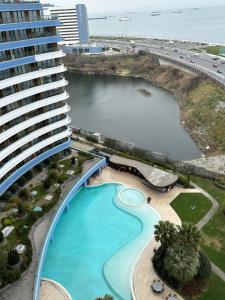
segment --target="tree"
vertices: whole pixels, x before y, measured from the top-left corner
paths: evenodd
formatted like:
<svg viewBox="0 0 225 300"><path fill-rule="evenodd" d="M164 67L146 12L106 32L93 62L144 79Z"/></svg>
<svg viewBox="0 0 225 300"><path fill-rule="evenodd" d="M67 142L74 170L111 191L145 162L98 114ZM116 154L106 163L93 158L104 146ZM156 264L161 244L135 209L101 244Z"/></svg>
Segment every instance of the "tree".
<svg viewBox="0 0 225 300"><path fill-rule="evenodd" d="M4 236L1 230L0 233L0 242L1 244L4 240Z"/></svg>
<svg viewBox="0 0 225 300"><path fill-rule="evenodd" d="M71 159L71 165L76 165L76 158L73 156Z"/></svg>
<svg viewBox="0 0 225 300"><path fill-rule="evenodd" d="M18 196L22 199L27 200L29 197L28 190L25 188L24 188L20 190L18 194Z"/></svg>
<svg viewBox="0 0 225 300"><path fill-rule="evenodd" d="M199 253L200 266L199 264L198 272L195 278L196 280L200 281L204 281L209 278L210 275L212 270L211 264L209 260L205 254L201 251Z"/></svg>
<svg viewBox="0 0 225 300"><path fill-rule="evenodd" d="M48 173L48 177L51 182L52 183L57 181L58 176L56 172L52 170L51 169Z"/></svg>
<svg viewBox="0 0 225 300"><path fill-rule="evenodd" d="M16 183L14 183L9 189L12 194L15 194L17 192L18 188L18 184Z"/></svg>
<svg viewBox="0 0 225 300"><path fill-rule="evenodd" d="M13 266L14 265L18 264L20 260L20 257L17 251L14 249L15 250L10 250L8 254L8 261L9 265Z"/></svg>
<svg viewBox="0 0 225 300"><path fill-rule="evenodd" d="M51 186L51 181L49 177L48 177L44 180L43 184L43 188L46 190L49 190Z"/></svg>
<svg viewBox="0 0 225 300"><path fill-rule="evenodd" d="M199 257L199 253L194 251L187 247L177 247L176 245L173 247L169 247L166 252L166 254L164 258L164 267L168 275L176 280L181 284L183 284L192 279L196 276L200 263Z"/></svg>
<svg viewBox="0 0 225 300"><path fill-rule="evenodd" d="M114 300L114 298L110 295L106 295L103 297L99 297L94 300Z"/></svg>
<svg viewBox="0 0 225 300"><path fill-rule="evenodd" d="M173 224L168 221L159 221L159 224L155 225L155 230L154 235L155 233L155 239L157 242L161 242L162 247L165 248L172 244L175 239L177 232L177 230L174 224Z"/></svg>
<svg viewBox="0 0 225 300"><path fill-rule="evenodd" d="M33 172L34 171L30 170L23 175L29 180L31 180L33 177Z"/></svg>
<svg viewBox="0 0 225 300"><path fill-rule="evenodd" d="M18 184L22 187L25 185L26 181L26 177L24 176L21 177L17 180Z"/></svg>
<svg viewBox="0 0 225 300"><path fill-rule="evenodd" d="M202 238L200 231L197 228L197 227L187 223L183 223L182 226L177 226L178 230L177 238L177 242L181 245L179 246L184 246L188 245L188 247L196 251L199 249L201 240Z"/></svg>

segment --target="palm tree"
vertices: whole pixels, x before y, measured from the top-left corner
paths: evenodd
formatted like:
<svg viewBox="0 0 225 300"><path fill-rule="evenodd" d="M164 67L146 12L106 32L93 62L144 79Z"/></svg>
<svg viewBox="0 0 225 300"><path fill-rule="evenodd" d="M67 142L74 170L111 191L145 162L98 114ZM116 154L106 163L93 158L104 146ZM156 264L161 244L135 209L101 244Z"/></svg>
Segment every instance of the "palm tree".
<svg viewBox="0 0 225 300"><path fill-rule="evenodd" d="M177 230L174 224L173 224L168 221L159 221L159 224L155 225L155 229L154 236L155 234L155 239L157 242L161 242L162 247L165 248L172 244L175 239L177 232Z"/></svg>
<svg viewBox="0 0 225 300"><path fill-rule="evenodd" d="M200 262L199 257L199 253L194 251L191 251L190 248L180 247L169 247L166 252L166 255L164 259L164 267L168 275L176 280L181 284L183 284L192 279L193 279L196 274L197 274Z"/></svg>
<svg viewBox="0 0 225 300"><path fill-rule="evenodd" d="M188 247L194 250L194 251L198 251L199 249L202 238L200 231L198 231L197 227L187 223L183 223L182 226L177 226L178 231L177 240L177 241L181 246Z"/></svg>

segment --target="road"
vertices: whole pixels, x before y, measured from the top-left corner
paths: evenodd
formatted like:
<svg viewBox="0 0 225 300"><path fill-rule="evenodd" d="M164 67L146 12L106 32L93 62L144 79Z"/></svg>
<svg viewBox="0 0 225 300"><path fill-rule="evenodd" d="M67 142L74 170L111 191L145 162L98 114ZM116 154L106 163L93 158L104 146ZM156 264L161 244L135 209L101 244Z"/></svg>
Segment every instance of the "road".
<svg viewBox="0 0 225 300"><path fill-rule="evenodd" d="M205 74L211 78L215 80L221 84L225 87L225 58L215 56L208 54L204 51L200 53L199 52L182 49L177 47L175 48L171 46L171 45L167 47L163 46L158 46L152 45L146 41L147 42L139 42L137 41L133 44L127 41L111 41L105 40L104 43L110 47L119 48L123 50L128 51L128 49L135 49L135 51L143 50L159 56L167 60L171 60L171 62L178 63L194 71L198 71Z"/></svg>

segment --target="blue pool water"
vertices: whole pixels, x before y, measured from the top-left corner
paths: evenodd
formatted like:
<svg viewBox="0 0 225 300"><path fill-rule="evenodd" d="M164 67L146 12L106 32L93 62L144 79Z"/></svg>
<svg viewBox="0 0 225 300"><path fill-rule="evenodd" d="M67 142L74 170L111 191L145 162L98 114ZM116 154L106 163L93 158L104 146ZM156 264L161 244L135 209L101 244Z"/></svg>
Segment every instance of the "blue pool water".
<svg viewBox="0 0 225 300"><path fill-rule="evenodd" d="M115 300L119 299L130 300L131 296L130 284L132 272L138 257L153 234L153 227L159 220L159 215L147 204L140 207L127 207L117 199L118 191L126 187L116 184L106 184L96 187L90 187L82 188L72 201L69 210L63 214L56 228L52 242L49 247L46 257L42 277L48 278L54 280L64 286L68 291L74 300L93 300L106 294L112 294Z"/></svg>

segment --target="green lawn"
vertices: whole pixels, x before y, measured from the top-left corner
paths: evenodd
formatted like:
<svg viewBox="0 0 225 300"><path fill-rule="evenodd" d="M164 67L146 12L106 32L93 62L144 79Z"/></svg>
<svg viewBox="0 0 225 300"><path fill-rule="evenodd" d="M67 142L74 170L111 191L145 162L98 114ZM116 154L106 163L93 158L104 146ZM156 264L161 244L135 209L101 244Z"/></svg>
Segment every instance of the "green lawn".
<svg viewBox="0 0 225 300"><path fill-rule="evenodd" d="M218 276L213 273L212 274L209 279L208 285L208 289L199 296L194 298L194 300L224 300L225 298L225 282L218 277ZM191 298L186 298L188 297L184 298L187 300L191 300Z"/></svg>
<svg viewBox="0 0 225 300"><path fill-rule="evenodd" d="M220 206L219 211L215 215L203 228L203 232L205 236L205 244L203 247L209 258L213 262L225 272L225 216L223 213L223 208L225 208L225 191L216 186L212 180L197 177L193 177L190 179L200 186L215 198L218 202ZM225 295L224 298L225 300Z"/></svg>
<svg viewBox="0 0 225 300"><path fill-rule="evenodd" d="M207 212L208 212L212 205L211 203L203 194L199 193L182 193L170 204L177 213L181 219L182 221L187 222L193 224L195 224L202 219Z"/></svg>

